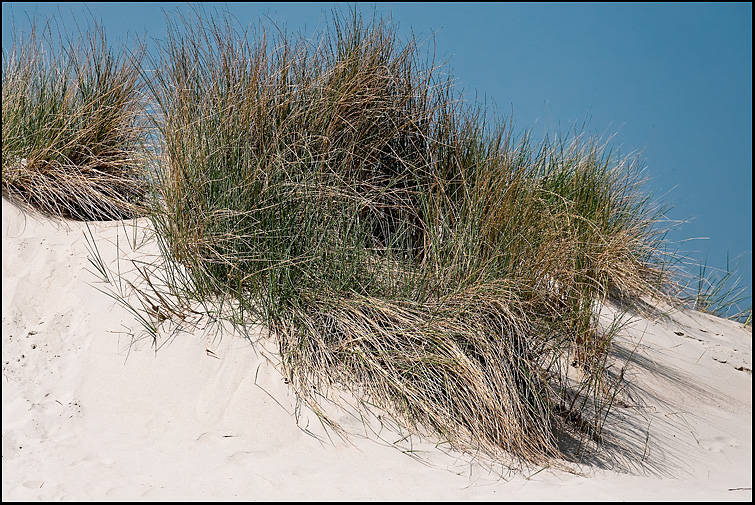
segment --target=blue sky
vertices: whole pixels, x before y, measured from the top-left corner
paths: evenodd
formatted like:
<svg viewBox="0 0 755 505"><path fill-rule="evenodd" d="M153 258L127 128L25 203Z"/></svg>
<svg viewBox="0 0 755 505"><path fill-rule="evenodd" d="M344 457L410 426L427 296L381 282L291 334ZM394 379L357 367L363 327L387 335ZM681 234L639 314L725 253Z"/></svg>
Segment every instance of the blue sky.
<svg viewBox="0 0 755 505"><path fill-rule="evenodd" d="M724 268L727 257L739 260L737 272L751 299L752 273L752 3L635 4L364 3L357 6L364 12L391 15L403 36L413 31L421 40L435 34L436 56L447 60L466 98L493 101L502 115L514 119L515 131L530 129L537 138L587 123L586 133L613 138L610 145L623 154L642 151L648 177L647 192L675 206L667 216L674 221L689 221L667 236L696 261L707 260L709 267ZM12 29L28 28L27 14L46 16L61 10L64 20L85 20L86 8L104 23L110 42L122 41L128 32L160 39L165 37L165 11L188 8L184 3L2 3L3 48L9 47ZM335 3L231 3L226 6L244 24L266 16L291 30L312 34L326 22ZM204 3L208 9L225 5Z"/></svg>

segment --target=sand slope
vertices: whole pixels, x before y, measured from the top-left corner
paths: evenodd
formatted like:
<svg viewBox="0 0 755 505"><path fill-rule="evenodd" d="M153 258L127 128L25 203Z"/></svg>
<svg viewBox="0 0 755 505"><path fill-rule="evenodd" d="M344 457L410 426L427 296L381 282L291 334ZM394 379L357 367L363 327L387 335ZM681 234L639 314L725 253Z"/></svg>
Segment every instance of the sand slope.
<svg viewBox="0 0 755 505"><path fill-rule="evenodd" d="M352 434L347 443L325 429L307 408L298 408L294 397L273 364L275 357L260 341L256 346L230 330L215 339L216 331L202 326L189 333L161 333L157 353L150 338L140 338L140 327L134 316L96 288L101 287L87 259L86 227L80 223L59 223L30 215L2 200L2 500L78 499L83 500L576 500L752 500L752 334L734 323L699 313L678 313L650 320L636 318L624 329L618 358L630 361L625 371L631 385L622 396L626 406L616 408L608 423L607 451L588 455L578 475L550 469L512 472L502 478L466 456L445 452L430 440L406 439L397 444L411 453L390 446L403 436L371 417L372 433L358 420L334 409L336 419ZM156 253L154 244L142 244L134 251L126 245L133 232L128 223L97 223L90 226L103 259L113 268L128 270L128 258L148 258Z"/></svg>

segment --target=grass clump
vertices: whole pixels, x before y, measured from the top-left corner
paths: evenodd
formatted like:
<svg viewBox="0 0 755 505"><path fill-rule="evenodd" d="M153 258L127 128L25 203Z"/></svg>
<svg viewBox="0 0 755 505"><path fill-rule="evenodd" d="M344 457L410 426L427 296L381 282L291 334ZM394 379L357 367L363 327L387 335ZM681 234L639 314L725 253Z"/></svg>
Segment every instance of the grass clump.
<svg viewBox="0 0 755 505"><path fill-rule="evenodd" d="M643 193L637 158L615 156L600 139L571 134L535 143L527 133L518 136L489 110L465 103L442 66L425 56L414 37L401 42L389 21L337 15L317 39L240 27L234 18L196 12L168 20L168 37L150 58L151 74L142 69L143 46L129 53L109 50L101 26L79 34L79 40L56 38L49 22L38 35L37 24L3 56L3 195L50 214L85 220L120 219L148 212L167 263L159 284L151 269L140 270L154 297L132 285L148 317L127 303L122 289L113 297L133 311L155 338L161 321L190 313L193 299L221 313L230 301L237 320L262 322L276 337L285 374L301 399L328 420L319 403L332 387L342 387L388 410L414 432L431 431L457 449L497 456L504 452L526 462L545 463L564 457L558 436L566 430L598 440L623 375L612 373L610 351L616 326L600 329L597 310L610 297L631 303L645 297L665 297L672 287L660 253L664 234L658 225L662 212ZM694 299L682 299L702 311L717 312L740 301L722 287L730 281L730 271L717 281L702 267ZM158 145L147 147L148 117L152 119ZM92 265L110 282L101 262ZM178 296L173 305L162 290ZM146 173L146 154L155 165Z"/></svg>
<svg viewBox="0 0 755 505"><path fill-rule="evenodd" d="M15 202L30 206L46 214L81 220L103 220L128 218L137 215L147 187L144 165L143 144L146 132L139 74L143 50L137 45L135 51L113 50L108 46L103 28L96 24L65 39L52 18L41 27L35 20L28 33L16 34L11 49L3 48L2 63L2 194Z"/></svg>
<svg viewBox="0 0 755 505"><path fill-rule="evenodd" d="M402 43L388 21L336 15L318 40L240 28L234 19L196 13L169 23L168 37L151 63L156 70L149 84L155 103L156 125L164 142L156 161L157 193L151 215L165 255L189 275L191 296L207 303L234 301L240 319L257 318L276 335L286 374L301 398L318 411L318 397L332 386L344 387L390 410L411 429L430 429L457 448L495 455L504 451L526 461L543 463L560 456L557 431L577 427L598 439L614 382L608 371L611 334L598 329L596 306L610 296L632 299L663 292L666 280L657 257L657 212L642 194L635 159L613 157L598 140L572 136L534 144L526 134L516 138L506 124L486 119L487 111L464 103L434 60L423 57L414 38Z"/></svg>

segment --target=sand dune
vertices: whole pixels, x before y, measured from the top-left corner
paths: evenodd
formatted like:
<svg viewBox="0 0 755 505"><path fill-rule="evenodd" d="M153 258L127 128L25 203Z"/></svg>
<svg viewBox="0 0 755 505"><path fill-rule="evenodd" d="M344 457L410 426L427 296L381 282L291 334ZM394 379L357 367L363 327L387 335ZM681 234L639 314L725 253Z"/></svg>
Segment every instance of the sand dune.
<svg viewBox="0 0 755 505"><path fill-rule="evenodd" d="M14 500L554 500L752 500L752 333L735 323L696 312L676 312L650 320L636 317L623 330L617 351L620 362L625 362L629 386L608 421L604 451L589 451L576 471L524 469L508 473L436 446L433 439L406 438L377 412L365 422L346 411L331 410L350 436L345 440L323 427L316 415L298 403L275 365L275 354L260 330L254 345L234 331L200 323L194 331L173 333L167 325L160 332L157 353L150 338L144 338L134 316L105 294L90 262L84 223L52 221L26 213L2 200L2 500ZM102 258L128 278L129 258L149 260L157 251L130 222L89 224ZM139 248L131 249L135 232Z"/></svg>

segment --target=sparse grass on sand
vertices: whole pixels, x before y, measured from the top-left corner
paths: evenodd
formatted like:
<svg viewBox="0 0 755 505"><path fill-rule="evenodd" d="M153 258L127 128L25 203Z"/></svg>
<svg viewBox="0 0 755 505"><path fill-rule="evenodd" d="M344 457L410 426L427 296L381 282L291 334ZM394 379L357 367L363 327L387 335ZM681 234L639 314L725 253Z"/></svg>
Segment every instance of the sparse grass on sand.
<svg viewBox="0 0 755 505"><path fill-rule="evenodd" d="M143 52L138 43L133 51L113 50L108 46L103 28L95 23L90 27L74 33L72 37L64 36L53 19L42 25L33 23L28 33L14 34L13 46L2 54L2 193L8 199L46 214L81 220L123 219L137 214L146 192L143 143L146 132L139 74Z"/></svg>
<svg viewBox="0 0 755 505"><path fill-rule="evenodd" d="M139 56L111 57L100 30L82 54L77 46L49 61L36 41L3 54L3 192L49 212L86 219L131 215L142 196L166 261L159 290L150 301L157 323L142 319L155 336L166 313L180 313L190 300L240 323L259 322L271 331L279 347L284 373L299 397L330 423L319 403L332 387L344 388L392 413L409 431L431 432L457 449L495 457L505 453L525 462L545 464L562 457L558 434L570 430L597 440L622 378L608 354L616 328L600 329L596 308L610 297L632 302L645 297L668 298L672 283L662 253L661 211L643 194L638 159L615 157L600 140L576 134L534 143L527 133L517 136L490 111L462 101L445 66L436 63L414 38L401 42L389 21L337 14L317 39L241 27L230 15L210 16L196 9L190 16L168 16L168 34L137 77ZM139 82L147 85L157 149L144 150ZM151 157L150 177L134 171L148 152Z"/></svg>
<svg viewBox="0 0 755 505"><path fill-rule="evenodd" d="M752 323L752 306L744 306L744 302L748 301L747 287L742 285L740 278L734 278L737 267L729 263L729 258L727 257L726 269L710 268L705 260L697 266L698 271L690 274L684 288L680 290L678 298L687 306L695 310L738 321L751 329Z"/></svg>

